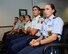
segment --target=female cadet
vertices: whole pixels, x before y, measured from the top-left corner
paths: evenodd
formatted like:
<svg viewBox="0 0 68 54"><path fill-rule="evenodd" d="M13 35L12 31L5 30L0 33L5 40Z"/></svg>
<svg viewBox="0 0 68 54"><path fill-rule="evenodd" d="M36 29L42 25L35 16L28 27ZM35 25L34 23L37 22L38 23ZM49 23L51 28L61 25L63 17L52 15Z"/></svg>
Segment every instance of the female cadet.
<svg viewBox="0 0 68 54"><path fill-rule="evenodd" d="M46 19L44 21L42 27L42 35L37 39L33 39L30 43L30 45L26 47L17 53L18 54L42 54L43 50L43 49L45 46L45 45L53 43L57 43L58 42L58 38L59 40L61 36L60 35L62 34L63 24L64 24L61 18L60 17L56 17L55 14L55 10L56 12L55 7L53 4L49 3L45 5L45 10L44 11ZM48 51L52 49L48 48L46 52L46 54L50 54L50 51ZM58 52L55 53L60 54ZM45 38L43 38L44 35Z"/></svg>
<svg viewBox="0 0 68 54"><path fill-rule="evenodd" d="M40 8L37 6L33 6L32 10L33 12L34 17L31 23L29 24L31 24L27 29L28 33L29 31L29 36L25 39L23 40L22 38L21 42L19 42L13 45L11 49L14 54L15 54L20 50L29 44L26 43L31 41L30 40L26 40L30 37L36 37L36 38L41 35L40 28L41 30L43 18L40 16ZM13 40L12 42L14 42ZM21 43L23 44L20 44Z"/></svg>
<svg viewBox="0 0 68 54"><path fill-rule="evenodd" d="M22 27L22 31L26 34L28 34L27 29L30 25L31 19L30 15L25 15L25 19L26 23L24 27L23 29Z"/></svg>

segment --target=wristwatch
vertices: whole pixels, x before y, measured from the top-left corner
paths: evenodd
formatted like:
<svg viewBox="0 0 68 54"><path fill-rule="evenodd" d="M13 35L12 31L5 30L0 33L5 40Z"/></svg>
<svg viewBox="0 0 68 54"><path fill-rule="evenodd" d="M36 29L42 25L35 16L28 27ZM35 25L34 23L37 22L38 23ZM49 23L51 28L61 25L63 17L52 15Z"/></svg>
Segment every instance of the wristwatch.
<svg viewBox="0 0 68 54"><path fill-rule="evenodd" d="M41 45L41 41L39 41L39 45Z"/></svg>

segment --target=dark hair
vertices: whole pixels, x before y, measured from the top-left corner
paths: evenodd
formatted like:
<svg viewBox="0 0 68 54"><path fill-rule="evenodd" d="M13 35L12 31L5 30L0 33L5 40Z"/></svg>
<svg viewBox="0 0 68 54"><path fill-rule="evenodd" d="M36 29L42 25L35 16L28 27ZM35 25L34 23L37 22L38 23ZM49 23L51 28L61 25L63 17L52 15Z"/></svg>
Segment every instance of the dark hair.
<svg viewBox="0 0 68 54"><path fill-rule="evenodd" d="M24 18L25 18L25 15L20 15Z"/></svg>
<svg viewBox="0 0 68 54"><path fill-rule="evenodd" d="M33 6L32 10L33 8L37 8L40 12L40 16L43 16L41 14L42 12L40 7L38 6Z"/></svg>
<svg viewBox="0 0 68 54"><path fill-rule="evenodd" d="M31 9L36 8L40 11L41 10L40 7L36 6L32 6L34 7Z"/></svg>
<svg viewBox="0 0 68 54"><path fill-rule="evenodd" d="M31 16L29 15L24 15L27 16L31 19L29 20L32 21L31 18Z"/></svg>
<svg viewBox="0 0 68 54"><path fill-rule="evenodd" d="M18 21L18 17L14 17L17 19Z"/></svg>
<svg viewBox="0 0 68 54"><path fill-rule="evenodd" d="M29 15L24 15L27 16L30 18L32 17Z"/></svg>
<svg viewBox="0 0 68 54"><path fill-rule="evenodd" d="M53 14L55 15L56 14L56 10L54 4L50 3L46 4L49 5L50 5L52 9L54 9L55 10Z"/></svg>

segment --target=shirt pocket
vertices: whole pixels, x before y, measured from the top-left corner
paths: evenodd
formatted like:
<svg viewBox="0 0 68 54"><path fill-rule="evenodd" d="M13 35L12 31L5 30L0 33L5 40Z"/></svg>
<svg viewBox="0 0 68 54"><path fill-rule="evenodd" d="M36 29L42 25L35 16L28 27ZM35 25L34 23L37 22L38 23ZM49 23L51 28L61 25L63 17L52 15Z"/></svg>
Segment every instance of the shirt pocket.
<svg viewBox="0 0 68 54"><path fill-rule="evenodd" d="M47 24L47 30L49 31L50 30L51 32L53 24L54 23L50 22L48 23Z"/></svg>

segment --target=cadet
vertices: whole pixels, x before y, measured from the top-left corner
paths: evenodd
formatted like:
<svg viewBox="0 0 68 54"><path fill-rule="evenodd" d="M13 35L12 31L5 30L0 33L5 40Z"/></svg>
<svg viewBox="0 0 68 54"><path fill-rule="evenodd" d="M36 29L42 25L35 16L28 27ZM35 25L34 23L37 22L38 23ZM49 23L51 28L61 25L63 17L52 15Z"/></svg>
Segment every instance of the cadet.
<svg viewBox="0 0 68 54"><path fill-rule="evenodd" d="M4 33L4 35L2 39L3 43L5 42L7 34L11 34L14 28L18 21L18 17L14 17L14 21L12 30L9 31Z"/></svg>
<svg viewBox="0 0 68 54"><path fill-rule="evenodd" d="M7 48L11 40L13 40L17 38L21 37L23 36L18 36L19 34L19 30L23 28L25 23L24 20L25 16L20 16L19 20L14 27L14 28L11 33L10 32L7 36L6 34L6 39L4 44L6 48Z"/></svg>
<svg viewBox="0 0 68 54"><path fill-rule="evenodd" d="M25 19L26 23L24 27L23 29L22 27L22 31L26 34L28 34L27 29L30 25L32 20L31 19L30 15L25 15Z"/></svg>
<svg viewBox="0 0 68 54"><path fill-rule="evenodd" d="M19 41L22 41L23 39L26 39L26 37L28 37L28 32L27 32L27 29L30 25L31 24L30 22L31 22L31 18L30 15L25 15L25 21L26 21L26 23L25 26L20 30L20 34L18 36L20 36L21 35L22 37L21 38L17 38L18 39L12 40L12 43L15 44L15 43L18 43L17 46L18 46L18 44L20 45L19 48L22 45L22 42ZM12 46L12 44L9 45L7 52L9 54L10 51L11 51L10 48ZM18 42L19 42L19 43ZM20 43L20 44L19 43Z"/></svg>
<svg viewBox="0 0 68 54"><path fill-rule="evenodd" d="M42 27L42 32L41 30L42 34L38 39L33 39L30 43L30 45L26 47L17 53L18 54L43 54L43 49L45 46L45 45L53 43L58 43L58 41L59 41L61 36L60 35L62 34L63 24L64 24L61 18L60 17L56 17L55 14L55 10L56 12L54 5L50 3L49 3L45 5L45 10L44 11L46 19L44 21ZM54 54L50 51L52 49L50 48L48 48L46 52L46 54L52 54L50 53ZM55 48L57 49L56 53L59 54L58 51L57 47ZM44 39L43 37L44 35Z"/></svg>
<svg viewBox="0 0 68 54"><path fill-rule="evenodd" d="M33 12L34 17L32 21L30 26L27 28L27 32L29 32L29 36L25 39L24 40L22 39L23 40L17 43L13 44L12 48L11 48L13 53L15 54L20 50L26 46L30 44L26 44L30 42L30 40L32 40L33 39L31 37L36 38L38 38L41 34L40 29L41 31L42 25L42 23L44 19L40 16L40 8L37 6L33 6L32 10ZM27 40L29 38L31 38L32 39ZM14 42L13 40L12 42Z"/></svg>

